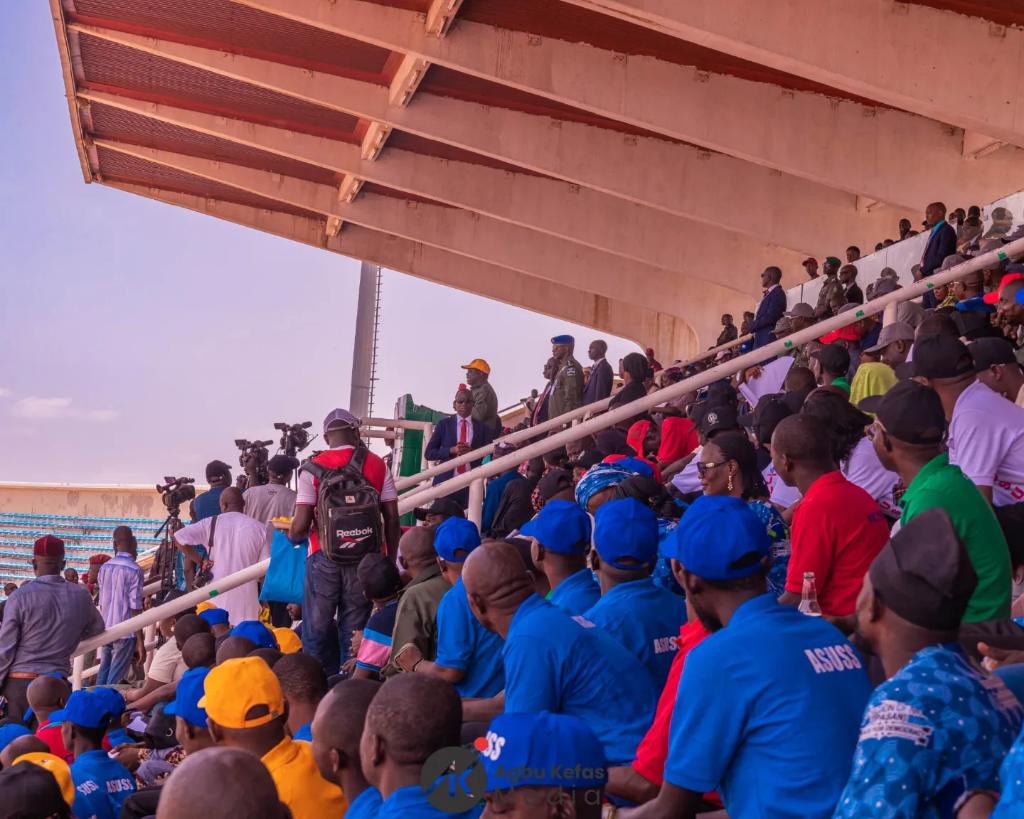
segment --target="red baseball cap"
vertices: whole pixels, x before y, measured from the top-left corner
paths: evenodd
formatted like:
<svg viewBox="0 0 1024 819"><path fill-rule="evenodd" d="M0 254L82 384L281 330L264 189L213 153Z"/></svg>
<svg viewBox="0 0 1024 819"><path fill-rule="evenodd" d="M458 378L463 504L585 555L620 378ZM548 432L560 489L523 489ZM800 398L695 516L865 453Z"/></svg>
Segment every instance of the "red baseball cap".
<svg viewBox="0 0 1024 819"><path fill-rule="evenodd" d="M63 540L53 535L45 535L34 542L33 556L38 556L64 559L65 555L65 546Z"/></svg>
<svg viewBox="0 0 1024 819"><path fill-rule="evenodd" d="M1003 276L997 289L985 295L983 298L984 303L992 305L997 304L1000 298L1003 288L1014 281L1024 280L1024 273L1020 272L1009 272Z"/></svg>

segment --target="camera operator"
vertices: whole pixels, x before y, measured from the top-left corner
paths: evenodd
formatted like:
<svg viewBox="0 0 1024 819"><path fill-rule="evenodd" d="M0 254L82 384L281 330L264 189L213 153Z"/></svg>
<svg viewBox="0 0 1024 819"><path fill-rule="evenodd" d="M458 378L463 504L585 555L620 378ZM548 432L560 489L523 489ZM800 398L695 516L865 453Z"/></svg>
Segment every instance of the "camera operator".
<svg viewBox="0 0 1024 819"><path fill-rule="evenodd" d="M292 517L295 505L296 493L288 485L294 471L299 465L298 459L281 454L271 457L268 463L268 471L269 483L262 485L252 486L244 491L245 514L268 526L268 543L274 531L269 522L274 517Z"/></svg>
<svg viewBox="0 0 1024 819"><path fill-rule="evenodd" d="M268 550L274 535L274 528L270 521L276 517L291 517L295 507L296 492L288 486L294 470L300 465L298 459L280 453L269 459L267 466L269 483L250 486L243 494L245 506L245 514L266 525ZM272 601L269 603L272 625L277 626L289 627L292 621L287 612L285 603Z"/></svg>
<svg viewBox="0 0 1024 819"><path fill-rule="evenodd" d="M220 513L220 496L224 489L231 486L231 469L229 465L219 460L215 460L207 464L205 475L210 489L194 498L190 510L193 522L198 522L209 517Z"/></svg>
<svg viewBox="0 0 1024 819"><path fill-rule="evenodd" d="M304 469L300 472L294 516L289 535L293 543L310 537L310 553L307 561L304 593L302 631L303 650L320 660L329 676L337 673L340 666L349 656L352 631L363 629L370 615L371 603L363 594L357 571L358 564L345 565L331 561L321 550L314 520L318 498L318 481ZM323 433L329 449L315 455L312 461L328 469L339 469L349 463L357 447L365 447L359 435L360 420L347 411L339 408L331 411L324 420ZM391 475L382 459L374 453L365 453L362 475L378 492L386 551L393 561L396 557L401 533L396 492Z"/></svg>

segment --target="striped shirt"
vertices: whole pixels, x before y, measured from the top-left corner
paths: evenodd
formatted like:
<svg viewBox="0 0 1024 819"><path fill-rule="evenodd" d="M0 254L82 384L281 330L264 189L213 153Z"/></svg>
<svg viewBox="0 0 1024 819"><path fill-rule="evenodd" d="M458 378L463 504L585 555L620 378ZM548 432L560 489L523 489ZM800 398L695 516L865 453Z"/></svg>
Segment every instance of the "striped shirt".
<svg viewBox="0 0 1024 819"><path fill-rule="evenodd" d="M363 631L363 635L356 659L356 666L365 669L378 673L388 661L392 644L392 638L396 616L398 603L397 599L387 603L371 615Z"/></svg>
<svg viewBox="0 0 1024 819"><path fill-rule="evenodd" d="M131 555L125 552L118 552L113 558L102 565L98 571L97 580L99 587L99 608L107 629L132 617L132 611L138 612L142 610L142 594L144 583L144 572Z"/></svg>

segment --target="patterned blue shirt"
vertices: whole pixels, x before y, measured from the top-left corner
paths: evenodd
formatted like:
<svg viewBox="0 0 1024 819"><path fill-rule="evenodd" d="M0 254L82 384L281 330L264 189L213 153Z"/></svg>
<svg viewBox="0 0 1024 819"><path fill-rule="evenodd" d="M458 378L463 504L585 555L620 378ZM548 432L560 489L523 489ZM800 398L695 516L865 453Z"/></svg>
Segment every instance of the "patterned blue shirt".
<svg viewBox="0 0 1024 819"><path fill-rule="evenodd" d="M1013 819L1024 816L1024 731L1023 729L1000 767L1000 780L1002 787L1001 797L990 819Z"/></svg>
<svg viewBox="0 0 1024 819"><path fill-rule="evenodd" d="M865 713L850 778L839 801L835 817L919 817L923 819L942 819L953 816L955 805L964 793L974 790L999 791L999 767L1021 727L1024 708L997 676L987 676L973 668L957 643L922 648L897 674L874 690Z"/></svg>

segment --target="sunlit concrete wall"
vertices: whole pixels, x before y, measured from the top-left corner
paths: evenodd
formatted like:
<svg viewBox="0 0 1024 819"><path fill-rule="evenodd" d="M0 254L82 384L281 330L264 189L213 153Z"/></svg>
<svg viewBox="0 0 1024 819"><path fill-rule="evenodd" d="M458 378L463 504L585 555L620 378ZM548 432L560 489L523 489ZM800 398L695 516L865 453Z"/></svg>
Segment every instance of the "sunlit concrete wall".
<svg viewBox="0 0 1024 819"><path fill-rule="evenodd" d="M0 512L12 512L93 517L115 517L161 519L167 515L159 495L153 486L57 484L0 482Z"/></svg>

